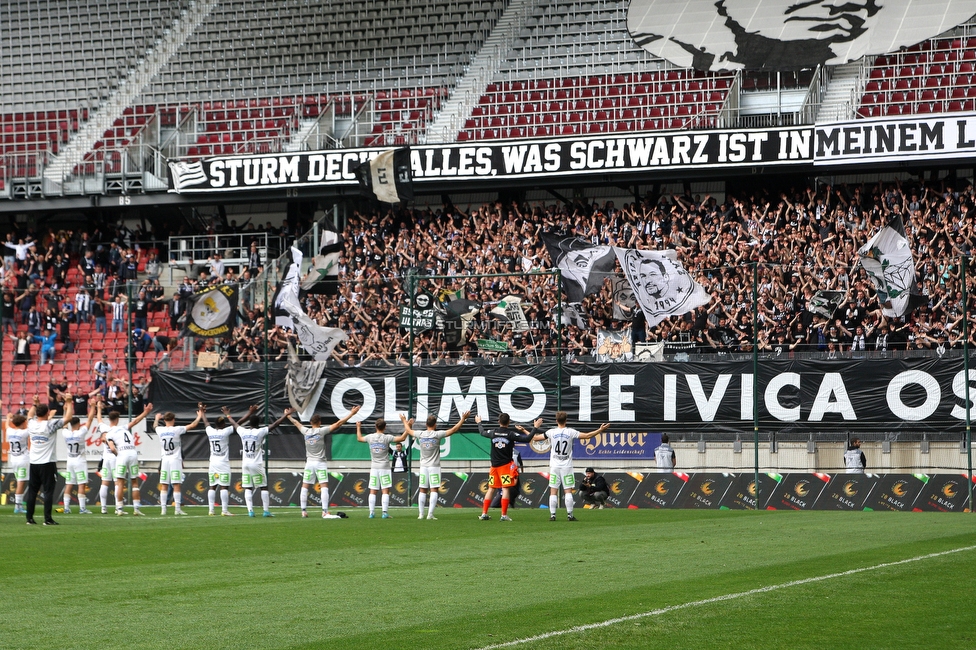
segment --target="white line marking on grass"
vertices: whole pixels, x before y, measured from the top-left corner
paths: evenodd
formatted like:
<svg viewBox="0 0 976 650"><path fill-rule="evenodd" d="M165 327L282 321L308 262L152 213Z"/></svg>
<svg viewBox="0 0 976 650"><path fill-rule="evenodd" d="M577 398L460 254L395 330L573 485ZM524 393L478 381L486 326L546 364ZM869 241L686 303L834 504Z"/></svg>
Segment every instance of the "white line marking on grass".
<svg viewBox="0 0 976 650"><path fill-rule="evenodd" d="M530 643L568 634L584 632L593 629L608 627L616 624L664 614L679 610L732 600L754 595L761 594L796 586L823 581L939 557L966 551L976 550L976 545L969 546L915 557L893 562L889 562L820 576L812 577L754 589L671 606L636 614L544 633L534 636L482 647L478 650L492 650Z"/></svg>

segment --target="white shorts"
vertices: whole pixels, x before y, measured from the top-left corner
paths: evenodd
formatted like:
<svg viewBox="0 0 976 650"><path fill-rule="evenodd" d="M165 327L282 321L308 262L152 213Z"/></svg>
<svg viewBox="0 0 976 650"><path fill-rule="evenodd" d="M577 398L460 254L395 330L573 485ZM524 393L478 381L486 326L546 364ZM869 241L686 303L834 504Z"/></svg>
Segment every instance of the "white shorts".
<svg viewBox="0 0 976 650"><path fill-rule="evenodd" d="M307 459L303 475L303 483L308 484L318 483L323 485L328 483L328 469L325 461L314 459Z"/></svg>
<svg viewBox="0 0 976 650"><path fill-rule="evenodd" d="M209 466L208 473L210 485L220 485L226 487L230 485L231 470L229 461L211 461Z"/></svg>
<svg viewBox="0 0 976 650"><path fill-rule="evenodd" d="M82 456L70 458L66 460L66 471L65 484L86 485L88 481L87 459Z"/></svg>
<svg viewBox="0 0 976 650"><path fill-rule="evenodd" d="M18 482L29 480L29 455L25 453L20 455L9 455L7 463L9 470Z"/></svg>
<svg viewBox="0 0 976 650"><path fill-rule="evenodd" d="M267 478L265 472L264 463L263 459L252 461L245 459L242 463L242 479L241 484L243 489L264 487L267 486Z"/></svg>
<svg viewBox="0 0 976 650"><path fill-rule="evenodd" d="M139 473L138 454L136 450L127 450L120 453L117 458L114 474L116 480L128 478L134 479L138 477Z"/></svg>
<svg viewBox="0 0 976 650"><path fill-rule="evenodd" d="M558 466L549 468L550 475L549 484L550 488L557 488L562 487L565 489L573 489L575 486L575 481L574 470L572 466Z"/></svg>
<svg viewBox="0 0 976 650"><path fill-rule="evenodd" d="M433 466L427 467L421 466L418 472L420 489L431 489L435 490L439 489L441 482L441 468L438 466Z"/></svg>
<svg viewBox="0 0 976 650"><path fill-rule="evenodd" d="M159 483L169 485L177 485L183 482L184 475L181 455L174 455L172 456L163 456L160 467Z"/></svg>
<svg viewBox="0 0 976 650"><path fill-rule="evenodd" d="M390 468L379 468L371 467L368 484L368 489L372 490L383 489L388 489L392 487L392 472Z"/></svg>
<svg viewBox="0 0 976 650"><path fill-rule="evenodd" d="M102 480L105 481L112 481L114 478L115 472L117 465L117 456L113 454L108 454L103 456L101 472Z"/></svg>

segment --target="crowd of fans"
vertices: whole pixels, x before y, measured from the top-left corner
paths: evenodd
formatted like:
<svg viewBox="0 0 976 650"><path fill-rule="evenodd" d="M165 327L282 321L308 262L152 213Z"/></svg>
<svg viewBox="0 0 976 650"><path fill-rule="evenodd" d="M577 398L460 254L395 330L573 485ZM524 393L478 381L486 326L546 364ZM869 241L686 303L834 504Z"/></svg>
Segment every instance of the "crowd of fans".
<svg viewBox="0 0 976 650"><path fill-rule="evenodd" d="M773 356L806 353L835 358L929 348L942 352L963 346L961 261L976 243L973 185L938 181L810 187L728 194L721 201L712 196L660 195L616 207L615 202L558 204L493 203L466 209L447 203L440 209L389 209L355 212L344 226L337 292L303 296L305 311L322 326L341 328L350 338L333 352L336 365L407 364L411 348L419 364L535 362L561 354L569 361L585 360L596 351L598 331L623 332L635 343L661 343L665 353L728 354L753 352L753 281L758 319L756 340L760 353ZM113 233L8 233L4 256L3 332L15 339L15 363L31 363L34 345L41 363L49 362L56 340L70 353L73 324L93 321L97 330L125 331L126 317L134 322L130 353L163 357L181 344L175 336L147 332L147 313L166 309L171 329L179 330L192 292L214 283L236 283L240 287L241 313L231 338L196 341L197 351L216 352L222 365L286 361L290 344L300 351L295 333L270 325L265 331L262 262L252 245L247 264L237 269L223 263L219 249L187 268L186 278L166 297L158 280L165 263L150 254L140 274L134 235L120 228ZM577 308L563 303L540 234L579 236L593 244L675 251L682 264L713 298L708 305L648 328L638 308L629 319L615 319L610 281ZM915 262L918 287L927 302L904 318L885 318L870 279L858 263L858 249L894 216L902 217ZM410 332L400 321L400 308L409 304L410 275L416 276L415 291L431 293L441 314L434 328ZM811 303L818 291L836 291L844 298L829 317L817 313ZM520 298L525 319L521 324L491 311L510 294ZM68 269L75 266L84 280L75 292L66 292ZM125 308L125 282L136 282L131 315ZM449 306L456 298L470 301L463 320ZM573 311L560 328L558 315Z"/></svg>
<svg viewBox="0 0 976 650"><path fill-rule="evenodd" d="M410 334L399 322L399 308L408 303L408 270L417 269L421 278L418 287L445 301L447 295L480 302L481 308L471 318L459 344L448 343L449 334L437 329L414 333L415 363L467 363L505 359L529 362L555 356L559 334L556 321L560 297L551 275L537 273L551 266L539 236L543 232L578 236L596 244L648 249L674 249L683 264L714 298L708 305L649 329L638 311L635 320L614 320L610 283L582 303L582 321L562 328L563 355L577 361L594 352L598 330L629 330L634 343L663 342L665 353L752 353L754 263L759 262L756 283L759 352L770 355L809 353L836 358L930 348L940 352L962 346L961 256L968 256L976 240L972 213L974 194L971 183L960 188L944 182L911 184L901 183L793 188L780 192L729 193L724 201L689 194L658 196L617 207L613 202L536 205L494 203L465 210L449 204L438 210L390 210L353 216L344 230L345 250L339 262L339 295L306 297L306 311L322 324L342 328L351 338L335 352L337 360L344 365L409 363ZM858 264L858 249L894 216L902 217L916 265L918 288L927 302L905 317L885 318L868 275ZM528 328L525 332L490 311L509 294L521 297ZM828 317L815 312L810 301L821 290L842 292L844 299ZM256 356L254 319L241 327L236 347L248 359ZM507 343L507 352L479 348L478 339ZM287 335L277 330L272 335L279 356ZM462 276L517 273L525 275L484 278ZM451 277L424 280L424 275Z"/></svg>

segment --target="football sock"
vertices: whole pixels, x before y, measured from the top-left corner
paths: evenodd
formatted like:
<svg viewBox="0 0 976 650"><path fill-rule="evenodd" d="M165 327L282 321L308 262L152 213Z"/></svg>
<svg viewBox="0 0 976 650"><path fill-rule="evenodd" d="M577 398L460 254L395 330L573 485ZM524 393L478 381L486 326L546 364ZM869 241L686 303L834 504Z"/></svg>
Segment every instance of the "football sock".
<svg viewBox="0 0 976 650"><path fill-rule="evenodd" d="M502 497L501 502L501 513L503 516L507 515L510 499Z"/></svg>
<svg viewBox="0 0 976 650"><path fill-rule="evenodd" d="M487 513L491 503L492 499L489 499L486 497L483 502L483 515Z"/></svg>
<svg viewBox="0 0 976 650"><path fill-rule="evenodd" d="M425 513L426 504L427 500L427 493L419 493L418 497L418 501L419 513L422 517Z"/></svg>
<svg viewBox="0 0 976 650"><path fill-rule="evenodd" d="M565 506L567 511L567 515L572 515L574 508L574 499L572 494L566 493L564 497Z"/></svg>
<svg viewBox="0 0 976 650"><path fill-rule="evenodd" d="M435 508L437 504L438 498L438 492L432 492L430 496L430 502L428 508L428 516L432 517L434 514Z"/></svg>
<svg viewBox="0 0 976 650"><path fill-rule="evenodd" d="M133 506L135 510L139 510L141 505L141 501L138 497L134 497L133 502Z"/></svg>
<svg viewBox="0 0 976 650"><path fill-rule="evenodd" d="M208 492L208 502L209 509L212 513L215 507L216 495L216 490L212 488Z"/></svg>
<svg viewBox="0 0 976 650"><path fill-rule="evenodd" d="M225 488L222 488L220 493L221 499L222 511L227 512L229 508L229 490Z"/></svg>
<svg viewBox="0 0 976 650"><path fill-rule="evenodd" d="M78 498L79 506L82 510L86 509L87 501L86 495L84 494L79 494Z"/></svg>
<svg viewBox="0 0 976 650"><path fill-rule="evenodd" d="M174 491L174 495L173 497L175 506L178 510L181 506L182 500L182 496L181 491Z"/></svg>
<svg viewBox="0 0 976 650"><path fill-rule="evenodd" d="M21 506L23 504L24 500L24 495L22 494L15 494L15 503L17 506Z"/></svg>
<svg viewBox="0 0 976 650"><path fill-rule="evenodd" d="M123 489L120 487L116 487L115 493L116 509L122 509L125 505L125 501L123 497Z"/></svg>
<svg viewBox="0 0 976 650"><path fill-rule="evenodd" d="M382 494L381 499L382 508L382 512L386 513L388 511L390 498L389 494Z"/></svg>
<svg viewBox="0 0 976 650"><path fill-rule="evenodd" d="M253 491L249 488L244 490L244 495L245 503L249 512L253 512Z"/></svg>
<svg viewBox="0 0 976 650"><path fill-rule="evenodd" d="M550 495L549 500L549 509L551 516L555 516L558 508L558 496L554 495Z"/></svg>
<svg viewBox="0 0 976 650"><path fill-rule="evenodd" d="M302 487L300 497L300 504L302 511L306 510L307 506L309 490L307 487Z"/></svg>
<svg viewBox="0 0 976 650"><path fill-rule="evenodd" d="M106 507L108 498L108 486L103 484L100 488L99 493L100 502L102 507Z"/></svg>
<svg viewBox="0 0 976 650"><path fill-rule="evenodd" d="M264 511L270 511L270 493L266 490L262 490L261 494L262 498L263 508Z"/></svg>
<svg viewBox="0 0 976 650"><path fill-rule="evenodd" d="M66 510L70 507L71 499L70 490L66 488L65 491L63 499L64 501L64 507Z"/></svg>
<svg viewBox="0 0 976 650"><path fill-rule="evenodd" d="M169 493L169 489L162 489L160 492L159 504L163 512L165 512L167 506Z"/></svg>
<svg viewBox="0 0 976 650"><path fill-rule="evenodd" d="M321 500L322 508L323 512L329 512L329 502L330 496L329 489L327 485L321 487Z"/></svg>
<svg viewBox="0 0 976 650"><path fill-rule="evenodd" d="M371 493L368 497L368 501L369 511L371 515L375 513L376 499L376 495Z"/></svg>

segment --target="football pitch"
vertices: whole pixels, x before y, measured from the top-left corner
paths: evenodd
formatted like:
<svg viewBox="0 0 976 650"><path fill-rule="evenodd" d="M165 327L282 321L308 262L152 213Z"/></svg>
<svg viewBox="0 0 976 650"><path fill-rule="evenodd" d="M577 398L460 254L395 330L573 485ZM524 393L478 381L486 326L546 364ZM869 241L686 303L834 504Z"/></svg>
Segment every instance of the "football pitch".
<svg viewBox="0 0 976 650"><path fill-rule="evenodd" d="M158 508L145 508L150 516L56 515L61 527L27 526L10 506L0 508L0 543L2 547L0 648L483 648L502 645L518 648L976 648L976 516L969 514L858 512L764 512L671 510L579 510L577 522L568 522L561 508L557 522L548 521L548 510L512 510L513 522L479 521L475 509L442 509L436 521L418 521L416 510L393 510L393 519L368 519L366 511L352 510L346 520L322 520L313 509L304 521L295 510L276 511L276 518L208 517L202 508L190 508L191 517L158 517Z"/></svg>

